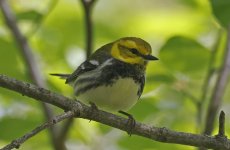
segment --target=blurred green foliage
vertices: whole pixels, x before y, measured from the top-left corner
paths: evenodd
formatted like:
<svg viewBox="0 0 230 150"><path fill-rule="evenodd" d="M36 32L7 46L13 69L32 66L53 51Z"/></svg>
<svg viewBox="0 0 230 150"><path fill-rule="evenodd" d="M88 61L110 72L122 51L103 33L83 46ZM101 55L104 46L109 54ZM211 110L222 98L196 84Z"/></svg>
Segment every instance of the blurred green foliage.
<svg viewBox="0 0 230 150"><path fill-rule="evenodd" d="M230 8L230 1L226 0L211 0L211 4L213 9L214 16L215 15L220 22L224 27L228 28L230 23L230 19L229 17L230 11L229 6Z"/></svg>
<svg viewBox="0 0 230 150"><path fill-rule="evenodd" d="M159 61L150 63L147 69L147 80L143 96L136 106L129 111L137 120L154 126L165 127L179 131L198 133L197 132L202 130L202 125L197 124L197 109L196 104L189 94L191 94L199 100L202 90L202 85L205 80L210 62L210 58L214 48L218 48L218 56L216 62L222 62L223 52L225 48L224 34L219 36L221 26L225 28L229 26L230 16L230 0L147 0L143 1L139 0L118 0L114 1L98 0L93 11L94 31L94 50L105 44L124 36L136 36L144 39L151 43L153 50L153 54L159 57ZM22 0L15 1L11 0L10 4L17 18L18 24L23 33L27 38L36 55L38 62L41 67L41 71L47 80L50 89L61 93L66 96L73 97L72 89L61 80L54 77L50 77L48 73L71 73L85 58L85 40L83 10L79 0L67 0L63 1L53 0L42 0L44 1L31 0L26 2ZM155 142L141 137L133 136L129 137L126 133L120 131L94 122L89 123L87 120L76 119L69 133L67 144L68 149L101 149L114 149L151 150L168 149L187 150L196 148L186 146L167 144ZM0 91L0 147L29 131L44 121L42 110L40 104L20 95L1 88ZM30 81L24 60L16 44L4 22L0 13L0 73L25 81ZM39 134L22 145L21 149L32 149L36 150L45 149L50 150L52 148L47 131ZM229 119L230 110L229 94L226 94L222 108L226 112ZM221 37L220 45L216 46L217 37ZM230 119L227 120L227 127L229 127ZM62 112L60 109L56 108L56 112ZM227 128L227 133L230 133L230 128ZM218 70L219 65L214 68ZM229 85L226 91L230 90ZM212 87L214 82L209 85ZM209 91L208 95L213 91Z"/></svg>

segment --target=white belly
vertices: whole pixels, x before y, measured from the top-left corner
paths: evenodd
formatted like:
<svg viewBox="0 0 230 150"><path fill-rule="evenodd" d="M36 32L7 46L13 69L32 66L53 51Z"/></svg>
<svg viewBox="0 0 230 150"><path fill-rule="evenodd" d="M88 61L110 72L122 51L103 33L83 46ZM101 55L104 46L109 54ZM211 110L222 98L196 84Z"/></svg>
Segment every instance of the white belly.
<svg viewBox="0 0 230 150"><path fill-rule="evenodd" d="M126 78L122 79L120 77L111 87L110 85L106 86L105 85L95 88L88 90L88 91L81 94L77 97L77 99L85 103L91 102L95 103L98 107L104 110L111 111L117 111L121 110L125 111L132 107L137 101L139 97L137 93L139 89L139 85L138 84L134 82L134 80L130 78Z"/></svg>

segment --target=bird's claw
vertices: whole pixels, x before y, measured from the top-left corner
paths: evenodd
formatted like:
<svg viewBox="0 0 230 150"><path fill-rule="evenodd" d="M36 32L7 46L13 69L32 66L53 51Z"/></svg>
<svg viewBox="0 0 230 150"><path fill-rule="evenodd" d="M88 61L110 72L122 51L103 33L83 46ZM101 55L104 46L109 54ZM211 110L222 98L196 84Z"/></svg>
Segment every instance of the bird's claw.
<svg viewBox="0 0 230 150"><path fill-rule="evenodd" d="M99 110L95 103L91 102L89 102L91 108L91 112L89 112L93 115L95 111L98 111ZM89 121L90 123L92 119L90 119Z"/></svg>
<svg viewBox="0 0 230 150"><path fill-rule="evenodd" d="M136 122L133 116L130 114L126 112L119 110L121 111L117 111L120 113L128 117L127 126L127 131L128 135L130 135L131 137L134 127L135 129L136 123Z"/></svg>

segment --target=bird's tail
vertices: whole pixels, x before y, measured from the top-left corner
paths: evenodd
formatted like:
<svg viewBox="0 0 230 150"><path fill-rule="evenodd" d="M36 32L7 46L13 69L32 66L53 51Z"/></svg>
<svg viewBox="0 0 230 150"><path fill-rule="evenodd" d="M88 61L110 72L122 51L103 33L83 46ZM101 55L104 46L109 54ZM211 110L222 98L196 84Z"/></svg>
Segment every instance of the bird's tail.
<svg viewBox="0 0 230 150"><path fill-rule="evenodd" d="M62 74L56 73L52 73L49 75L56 76L57 76L61 78L62 79L66 79L71 75L69 74Z"/></svg>

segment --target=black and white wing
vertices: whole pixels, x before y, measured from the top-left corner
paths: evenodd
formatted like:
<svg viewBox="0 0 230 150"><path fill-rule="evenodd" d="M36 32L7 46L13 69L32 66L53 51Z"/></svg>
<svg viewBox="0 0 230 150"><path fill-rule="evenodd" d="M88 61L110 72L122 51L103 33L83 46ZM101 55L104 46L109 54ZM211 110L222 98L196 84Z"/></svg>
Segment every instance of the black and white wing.
<svg viewBox="0 0 230 150"><path fill-rule="evenodd" d="M81 64L72 74L66 74L56 73L52 73L49 75L57 76L63 79L66 79L66 83L65 81L66 84L70 84L70 83L75 81L80 74L81 76L81 74L95 69L99 66L99 62L98 62L95 60L87 60Z"/></svg>
<svg viewBox="0 0 230 150"><path fill-rule="evenodd" d="M81 74L86 72L91 71L97 68L100 64L97 60L87 60L81 64L73 73L68 76L68 78L67 78L65 83L68 84L75 81L80 74L81 76Z"/></svg>
<svg viewBox="0 0 230 150"><path fill-rule="evenodd" d="M90 56L90 58L85 61L71 74L52 74L50 75L58 76L64 79L66 79L66 84L71 84L73 82L82 74L96 69L105 63L106 63L109 58L111 58L110 54L109 54L112 44L111 46L111 42L110 44L105 45L98 49L95 53Z"/></svg>

